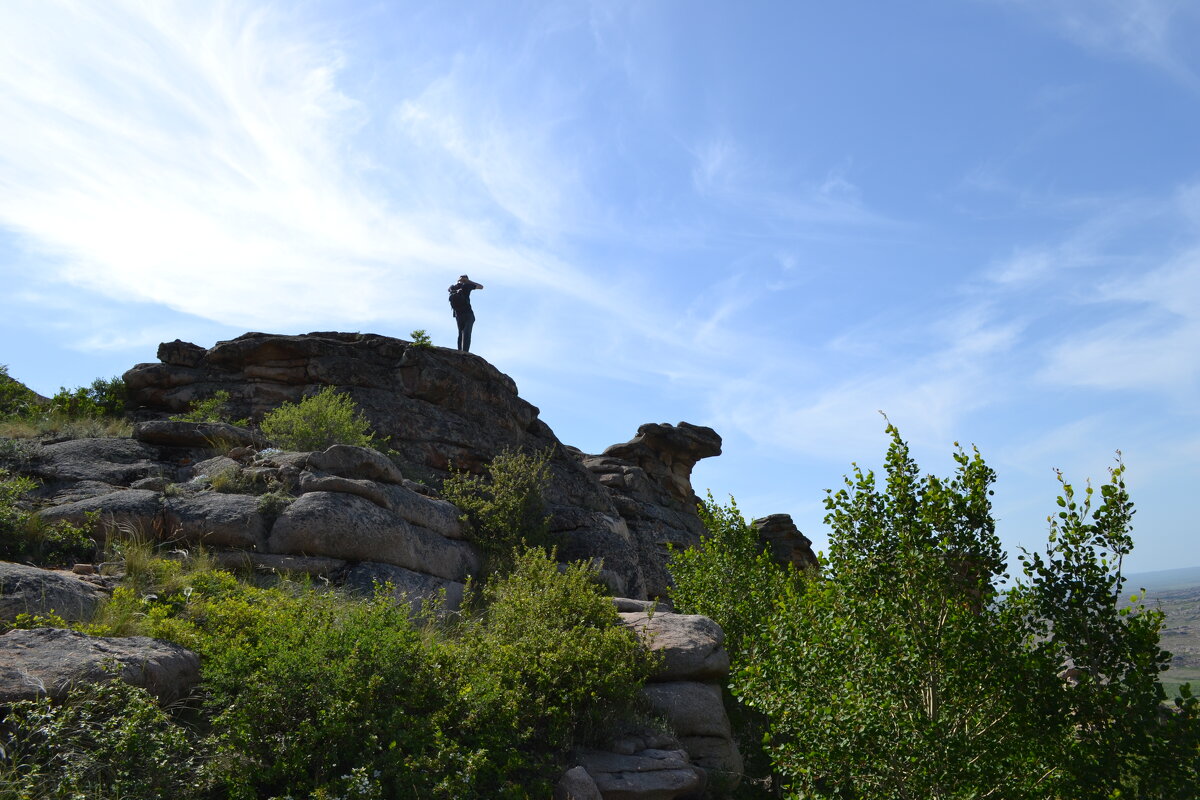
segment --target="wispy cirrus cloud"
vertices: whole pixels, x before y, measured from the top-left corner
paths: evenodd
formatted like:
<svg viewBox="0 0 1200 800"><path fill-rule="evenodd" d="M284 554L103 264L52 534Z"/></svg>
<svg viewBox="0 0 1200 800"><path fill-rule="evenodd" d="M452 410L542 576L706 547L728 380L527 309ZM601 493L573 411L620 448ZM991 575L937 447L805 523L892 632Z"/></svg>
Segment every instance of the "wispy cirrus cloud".
<svg viewBox="0 0 1200 800"><path fill-rule="evenodd" d="M1044 23L1051 25L1069 40L1087 48L1134 59L1163 70L1193 89L1200 89L1200 77L1194 44L1197 27L1200 23L1200 8L1186 0L997 0L1003 3L1021 8Z"/></svg>

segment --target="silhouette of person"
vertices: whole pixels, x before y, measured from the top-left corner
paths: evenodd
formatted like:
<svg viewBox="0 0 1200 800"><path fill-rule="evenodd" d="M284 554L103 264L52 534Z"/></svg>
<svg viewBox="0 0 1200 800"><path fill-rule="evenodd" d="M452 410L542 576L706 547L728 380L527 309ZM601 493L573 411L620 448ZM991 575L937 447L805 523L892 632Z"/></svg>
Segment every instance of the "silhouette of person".
<svg viewBox="0 0 1200 800"><path fill-rule="evenodd" d="M470 280L466 274L460 276L457 282L449 287L449 300L458 326L458 342L457 349L464 352L469 352L472 330L475 318L470 302L470 292L476 289L483 290L484 286Z"/></svg>

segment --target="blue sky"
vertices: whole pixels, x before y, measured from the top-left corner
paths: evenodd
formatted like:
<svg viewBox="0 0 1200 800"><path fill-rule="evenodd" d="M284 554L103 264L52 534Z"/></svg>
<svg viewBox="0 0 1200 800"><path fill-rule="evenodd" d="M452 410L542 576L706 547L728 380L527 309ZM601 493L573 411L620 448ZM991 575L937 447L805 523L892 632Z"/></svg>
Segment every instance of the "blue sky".
<svg viewBox="0 0 1200 800"><path fill-rule="evenodd" d="M1200 5L1169 0L930 0L827 3L607 2L71 2L11 0L0 11L0 364L44 394L153 360L158 342L180 338L207 346L251 329L289 333L336 329L402 336L423 327L443 346L455 341L444 287L463 271L479 282L474 350L511 376L562 439L592 453L629 438L643 421L711 424L725 439L725 454L696 468L696 488L734 497L750 515L787 512L823 547L822 498L852 463L878 465L886 445L879 409L898 425L926 470L948 473L953 442L977 445L999 474L995 507L1007 548L1040 546L1056 492L1055 467L1076 482L1103 478L1120 448L1137 505L1135 571L1200 564L1192 494L1200 480L1200 48Z"/></svg>

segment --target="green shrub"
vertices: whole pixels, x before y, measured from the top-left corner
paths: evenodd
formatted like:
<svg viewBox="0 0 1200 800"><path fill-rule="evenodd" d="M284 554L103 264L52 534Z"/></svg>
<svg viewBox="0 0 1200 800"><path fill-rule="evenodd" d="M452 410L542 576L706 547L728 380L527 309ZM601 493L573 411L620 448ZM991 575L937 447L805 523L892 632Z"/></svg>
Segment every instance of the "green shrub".
<svg viewBox="0 0 1200 800"><path fill-rule="evenodd" d="M672 548L669 567L673 582L669 594L677 610L683 613L704 615L716 621L725 633L725 646L731 657L735 671L741 665L750 637L768 621L777 602L793 597L803 591L803 574L791 564L784 565L776 562L764 546L757 531L743 516L732 498L727 506L717 504L710 493L698 509L706 530L699 547L682 550Z"/></svg>
<svg viewBox="0 0 1200 800"><path fill-rule="evenodd" d="M490 480L460 472L454 473L443 482L442 495L461 510L467 523L469 538L482 549L496 567L506 566L514 549L526 546L550 547L548 523L543 493L550 476L549 460L552 451L547 449L539 452L527 453L506 450L495 457L489 465Z"/></svg>
<svg viewBox="0 0 1200 800"><path fill-rule="evenodd" d="M278 446L284 449L298 451L319 451L338 444L372 447L376 444L370 425L349 396L328 385L317 394L303 399L298 403L286 403L265 415L260 426L263 433Z"/></svg>
<svg viewBox="0 0 1200 800"><path fill-rule="evenodd" d="M85 526L77 526L65 521L49 523L44 521L29 510L21 507L20 499L37 485L29 478L13 475L0 467L0 560L32 563L42 566L61 566L82 561L91 561L97 549L92 536L95 529L95 518L91 517Z"/></svg>
<svg viewBox="0 0 1200 800"><path fill-rule="evenodd" d="M230 395L228 391L220 390L207 398L193 402L187 412L171 416L170 420L199 423L225 423L243 427L248 426L249 421L245 419L233 419L230 403Z"/></svg>
<svg viewBox="0 0 1200 800"><path fill-rule="evenodd" d="M132 687L117 679L94 684L76 684L60 704L45 698L15 703L9 707L5 723L4 760L0 762L0 798L60 798L64 800L106 800L119 797L139 798L191 796L201 755L196 737L159 707L156 700L143 689Z"/></svg>
<svg viewBox="0 0 1200 800"><path fill-rule="evenodd" d="M453 676L448 705L439 711L438 723L466 762L455 769L451 762L440 765L442 773L467 782L479 796L490 797L549 797L556 764L573 745L590 742L607 731L609 723L630 713L654 662L631 631L617 626L618 616L592 565L578 562L561 569L552 553L530 547L515 554L512 572L494 577L482 591L483 612L461 623L442 653L448 669L437 672L441 681ZM464 789L448 786L451 796Z"/></svg>
<svg viewBox="0 0 1200 800"><path fill-rule="evenodd" d="M417 329L410 333L413 346L422 349L432 347L433 343L427 332L423 329Z"/></svg>
<svg viewBox="0 0 1200 800"><path fill-rule="evenodd" d="M127 388L122 378L115 377L108 379L96 378L90 387L78 387L72 390L62 387L51 399L46 411L51 415L63 416L69 419L80 419L110 417L119 417L124 414L127 397Z"/></svg>

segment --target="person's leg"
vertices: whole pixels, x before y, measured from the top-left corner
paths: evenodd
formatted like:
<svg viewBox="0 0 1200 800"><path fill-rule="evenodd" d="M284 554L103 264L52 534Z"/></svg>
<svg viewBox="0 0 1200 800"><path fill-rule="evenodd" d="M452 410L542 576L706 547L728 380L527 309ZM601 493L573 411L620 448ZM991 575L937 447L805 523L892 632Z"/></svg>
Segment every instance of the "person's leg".
<svg viewBox="0 0 1200 800"><path fill-rule="evenodd" d="M460 351L469 352L470 348L473 324L475 320L473 312L468 312L460 318L460 326L461 330L460 337Z"/></svg>
<svg viewBox="0 0 1200 800"><path fill-rule="evenodd" d="M463 315L458 312L455 312L458 333L457 344L457 349L461 351L463 350L465 320Z"/></svg>

